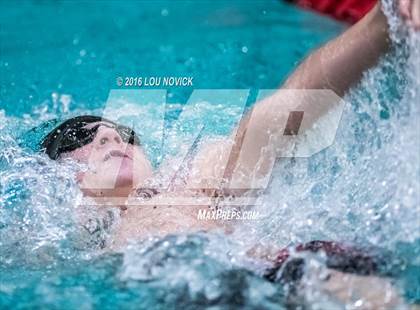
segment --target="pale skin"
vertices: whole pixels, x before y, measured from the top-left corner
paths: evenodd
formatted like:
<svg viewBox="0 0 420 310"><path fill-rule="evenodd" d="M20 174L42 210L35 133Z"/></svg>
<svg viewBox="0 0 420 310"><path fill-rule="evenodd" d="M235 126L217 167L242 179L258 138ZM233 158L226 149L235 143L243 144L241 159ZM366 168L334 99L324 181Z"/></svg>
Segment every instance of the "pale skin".
<svg viewBox="0 0 420 310"><path fill-rule="evenodd" d="M241 177L240 182L246 184L268 173L282 145L282 140L275 137L280 136L284 128L278 125L289 116L285 111L291 109L308 111L304 101L282 100L279 92L255 104L254 108L239 124L235 131L225 142L204 146L191 162L191 172L183 182L184 186L173 188L169 191L159 194L140 207L127 205L127 200L133 196L133 188L142 188L147 180L152 180L156 174L141 147L131 145L123 142L117 131L110 126L100 126L93 142L63 156L85 163L90 169L78 174L77 178L84 193L101 203L108 200L121 208L121 220L113 238L113 248L117 249L131 239L137 240L156 235L222 228L227 232L232 228L225 223L197 220L198 209L207 209L208 203L196 203L192 206L184 203L174 203L169 205L160 201L172 201L187 196L199 197L214 194L214 190L208 189L216 186L224 177L232 178L232 174L225 172L236 170ZM379 4L359 22L335 39L311 54L307 58L290 76L280 89L330 89L341 97L354 85L359 82L363 72L375 65L381 56L385 54L390 46L387 21ZM366 301L364 309L385 309L403 304L395 291L390 288L390 281L382 278L358 276L331 271L331 277L322 288L344 302L348 302L351 297L350 291L357 290ZM420 30L420 0L399 0L400 13L410 27ZM335 106L333 104L311 107L310 121L314 123ZM254 143L243 146L245 133ZM378 298L386 293L388 298Z"/></svg>

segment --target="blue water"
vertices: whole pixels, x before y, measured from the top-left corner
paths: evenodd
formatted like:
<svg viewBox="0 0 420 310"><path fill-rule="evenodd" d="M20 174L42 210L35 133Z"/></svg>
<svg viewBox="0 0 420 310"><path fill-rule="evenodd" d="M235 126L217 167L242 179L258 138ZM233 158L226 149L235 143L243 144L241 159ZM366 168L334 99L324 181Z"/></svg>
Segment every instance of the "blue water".
<svg viewBox="0 0 420 310"><path fill-rule="evenodd" d="M366 76L360 86L345 98L352 104L347 106L334 146L308 160L286 161L276 168L270 190L264 198L261 211L268 216L256 223L244 223L231 238L209 234L171 236L162 240L154 239L129 247L120 254L101 254L100 250L85 245L88 239L73 222L71 214L81 194L71 176L73 167L59 166L33 151L37 141L48 129L42 129L24 138L22 134L49 119L67 117L83 113L100 113L118 76L193 76L195 88L221 88L268 89L277 87L308 51L342 31L344 26L320 16L299 10L280 1L204 2L87 2L83 3L45 1L1 3L0 8L0 279L0 308L50 307L55 308L149 308L168 309L202 307L276 309L284 305L282 287L261 279L259 267L245 258L244 252L255 242L277 247L317 239L344 240L383 248L393 253L395 260L390 262L396 281L409 302L420 301L419 264L419 156L418 99L419 79L418 58L407 57L417 52L415 38L399 43L399 48ZM175 86L169 90L167 115L168 126L174 121L194 88ZM142 134L152 136L155 119L140 119L145 129ZM151 138L145 147L157 158L154 142ZM213 132L223 132L226 119L221 119ZM203 106L199 115L205 119L212 106ZM227 117L236 111L226 109Z"/></svg>
<svg viewBox="0 0 420 310"><path fill-rule="evenodd" d="M58 3L46 1L39 4L32 2L2 3L1 30L1 60L2 76L1 105L8 115L21 115L29 112L45 100L50 100L53 92L70 94L79 107L95 108L103 105L111 88L116 88L115 79L119 76L194 76L194 88L276 88L307 50L337 33L342 27L335 23L313 15L299 11L276 1L217 2L205 1L200 4L184 1L170 1L155 3L126 2L122 5L111 2L101 3L87 2L82 5L70 2ZM183 102L187 100L191 88L176 89L176 96L171 98L171 102ZM247 53L242 52L243 47L247 47ZM297 26L302 29L298 32L294 30Z"/></svg>

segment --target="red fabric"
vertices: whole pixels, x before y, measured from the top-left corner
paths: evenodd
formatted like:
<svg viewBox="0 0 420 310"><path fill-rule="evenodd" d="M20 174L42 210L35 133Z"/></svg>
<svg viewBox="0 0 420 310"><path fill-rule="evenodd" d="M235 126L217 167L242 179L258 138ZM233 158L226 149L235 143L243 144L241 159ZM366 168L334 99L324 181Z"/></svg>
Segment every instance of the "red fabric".
<svg viewBox="0 0 420 310"><path fill-rule="evenodd" d="M329 241L316 240L304 244L300 244L292 248L286 248L279 251L274 262L274 266L265 272L264 277L269 281L286 283L295 281L300 279L304 272L304 258L292 254L295 252L311 252L313 253L324 252L326 256L326 266L343 272L362 275L366 275L377 274L381 271L380 266L385 266L386 260L386 256L382 256L378 251L372 248L358 248L349 244L345 244Z"/></svg>
<svg viewBox="0 0 420 310"><path fill-rule="evenodd" d="M293 2L302 7L312 9L317 11L334 17L334 18L352 23L355 23L363 17L373 8L377 1L375 0L294 0Z"/></svg>
<svg viewBox="0 0 420 310"><path fill-rule="evenodd" d="M330 263L326 262L332 267L338 267L339 269L357 271L366 274L370 274L378 270L378 265L379 259L370 253L366 252L366 249L357 248L353 246L330 241L324 241L316 240L304 244L300 244L293 248L295 252L304 252L306 251L316 253L322 250L330 260ZM290 250L286 248L281 250L277 255L275 262L276 266L280 267L290 258L291 254Z"/></svg>
<svg viewBox="0 0 420 310"><path fill-rule="evenodd" d="M317 252L321 250L325 252L328 256L335 255L340 255L356 251L355 249L349 246L330 241L316 241L312 241L308 243L300 244L295 247L295 251L298 252L308 251L313 252ZM278 252L276 259L276 263L280 265L284 263L289 257L291 252L286 248Z"/></svg>

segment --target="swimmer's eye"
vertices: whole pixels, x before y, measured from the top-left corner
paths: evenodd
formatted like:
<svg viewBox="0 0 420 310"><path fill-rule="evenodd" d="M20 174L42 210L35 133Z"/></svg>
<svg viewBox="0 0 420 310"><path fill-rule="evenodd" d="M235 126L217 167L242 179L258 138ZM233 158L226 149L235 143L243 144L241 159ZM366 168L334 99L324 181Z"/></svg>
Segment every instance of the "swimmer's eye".
<svg viewBox="0 0 420 310"><path fill-rule="evenodd" d="M100 145L104 145L108 142L108 138L101 138L100 143Z"/></svg>

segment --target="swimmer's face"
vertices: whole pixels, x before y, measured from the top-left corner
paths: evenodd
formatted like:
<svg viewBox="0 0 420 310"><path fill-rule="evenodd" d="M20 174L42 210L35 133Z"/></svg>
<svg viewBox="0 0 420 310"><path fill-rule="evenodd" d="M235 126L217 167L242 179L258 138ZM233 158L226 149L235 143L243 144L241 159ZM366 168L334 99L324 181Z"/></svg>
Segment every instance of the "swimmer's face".
<svg viewBox="0 0 420 310"><path fill-rule="evenodd" d="M144 181L152 175L152 167L141 146L126 142L114 125L106 122L100 122L87 125L87 130L91 127L99 125L93 141L70 152L61 154L60 158L70 158L87 165L86 171L79 172L77 178L81 188L87 195L112 196L124 196L129 195L133 188L140 186Z"/></svg>

